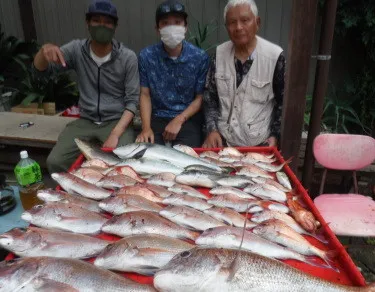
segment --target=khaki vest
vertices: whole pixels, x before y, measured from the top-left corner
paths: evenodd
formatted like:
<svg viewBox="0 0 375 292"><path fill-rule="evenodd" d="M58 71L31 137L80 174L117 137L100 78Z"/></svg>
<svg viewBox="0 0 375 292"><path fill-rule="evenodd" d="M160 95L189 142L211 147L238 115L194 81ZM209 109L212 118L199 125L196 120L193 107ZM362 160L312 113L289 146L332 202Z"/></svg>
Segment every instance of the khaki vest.
<svg viewBox="0 0 375 292"><path fill-rule="evenodd" d="M229 41L217 47L216 56L216 72L215 77L219 97L220 111L220 115L218 119L218 128L220 132L226 140L229 146L254 146L262 143L270 136L270 127L274 105L273 81L273 77L277 61L282 51L280 47L257 36L257 44L253 56L254 60L250 70L238 88L236 86L236 72L234 62L234 47L233 42Z"/></svg>

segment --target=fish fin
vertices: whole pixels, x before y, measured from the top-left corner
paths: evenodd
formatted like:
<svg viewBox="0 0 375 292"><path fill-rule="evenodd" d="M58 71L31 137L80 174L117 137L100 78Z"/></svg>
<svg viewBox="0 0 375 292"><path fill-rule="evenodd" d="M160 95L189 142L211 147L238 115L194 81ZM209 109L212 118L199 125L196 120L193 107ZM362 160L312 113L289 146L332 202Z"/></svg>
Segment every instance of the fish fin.
<svg viewBox="0 0 375 292"><path fill-rule="evenodd" d="M239 264L238 255L240 252L239 250L237 254L237 255L228 267L225 267L221 268L221 272L225 274L227 277L226 281L228 282L232 281L238 270L240 266Z"/></svg>
<svg viewBox="0 0 375 292"><path fill-rule="evenodd" d="M68 221L73 220L71 221L76 220L81 218L75 217L66 216L59 214L57 216L57 220L60 221L65 220L63 221Z"/></svg>
<svg viewBox="0 0 375 292"><path fill-rule="evenodd" d="M323 234L324 230L325 229L321 228L317 230L318 231L312 233L306 232L306 235L308 235L327 245L329 242L325 237ZM329 224L328 222L327 226Z"/></svg>
<svg viewBox="0 0 375 292"><path fill-rule="evenodd" d="M142 158L145 153L146 152L148 148L147 147L143 149L132 156L131 158L136 159Z"/></svg>

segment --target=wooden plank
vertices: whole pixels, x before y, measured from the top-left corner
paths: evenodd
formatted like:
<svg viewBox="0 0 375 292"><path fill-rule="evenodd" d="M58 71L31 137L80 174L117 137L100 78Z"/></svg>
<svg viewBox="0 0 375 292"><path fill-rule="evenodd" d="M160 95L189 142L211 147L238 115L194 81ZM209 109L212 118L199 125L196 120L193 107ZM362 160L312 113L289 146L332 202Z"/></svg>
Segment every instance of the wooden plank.
<svg viewBox="0 0 375 292"><path fill-rule="evenodd" d="M36 147L42 147L43 145L48 148L56 142L60 133L64 129L67 124L75 120L75 118L52 116L35 115L6 112L0 112L0 124L2 125L0 129L0 143L6 144L25 145L33 144ZM26 122L34 122L33 126L26 128L21 128L19 125Z"/></svg>
<svg viewBox="0 0 375 292"><path fill-rule="evenodd" d="M311 53L315 28L317 5L317 0L293 0L293 8L291 25L291 29L289 37L289 45L285 93L281 134L281 150L285 158L294 157L298 155L301 142L301 137L306 101L305 99L307 90ZM297 168L297 161L293 161L290 166L294 172Z"/></svg>

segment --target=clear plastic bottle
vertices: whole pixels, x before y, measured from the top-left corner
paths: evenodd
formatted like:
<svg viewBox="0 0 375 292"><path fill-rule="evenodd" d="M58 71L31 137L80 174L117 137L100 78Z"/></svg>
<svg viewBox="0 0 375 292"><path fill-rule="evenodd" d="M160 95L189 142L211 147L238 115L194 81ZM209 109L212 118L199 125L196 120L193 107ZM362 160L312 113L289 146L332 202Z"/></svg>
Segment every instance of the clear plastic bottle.
<svg viewBox="0 0 375 292"><path fill-rule="evenodd" d="M20 154L21 159L14 169L17 181L21 187L20 190L20 196L22 204L25 210L27 210L31 208L35 205L42 203L36 196L38 190L44 188L44 184L42 182L42 176L40 167L38 163L34 160L28 157L28 151L21 151Z"/></svg>

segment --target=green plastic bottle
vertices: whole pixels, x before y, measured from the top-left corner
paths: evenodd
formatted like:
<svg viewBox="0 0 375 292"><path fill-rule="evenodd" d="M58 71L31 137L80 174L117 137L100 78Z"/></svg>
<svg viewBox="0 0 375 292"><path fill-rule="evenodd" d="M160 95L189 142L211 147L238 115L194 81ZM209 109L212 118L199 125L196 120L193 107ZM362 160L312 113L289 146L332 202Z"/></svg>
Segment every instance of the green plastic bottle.
<svg viewBox="0 0 375 292"><path fill-rule="evenodd" d="M16 166L14 171L16 176L17 182L23 187L31 185L41 181L42 180L42 176L40 167L38 163L34 160L30 158L29 159L28 152L26 151L21 151L20 154L21 159L17 165Z"/></svg>
<svg viewBox="0 0 375 292"><path fill-rule="evenodd" d="M37 194L38 190L43 189L44 185L42 181L42 176L40 167L38 163L34 160L28 157L27 151L21 151L20 153L21 159L16 166L14 171L18 182L21 187L20 190L20 198L24 209L27 210L31 209L33 206L38 205L43 203L37 198Z"/></svg>

